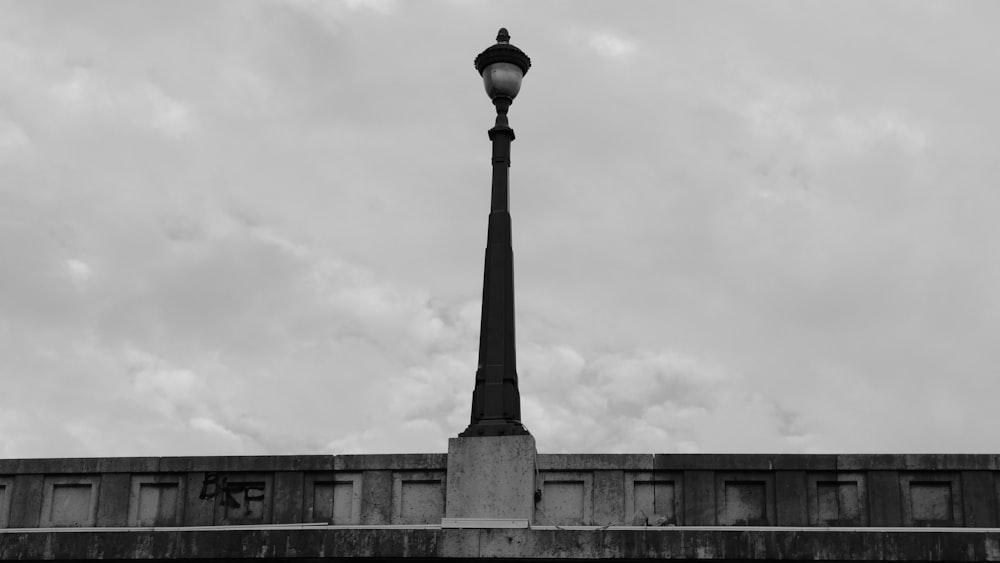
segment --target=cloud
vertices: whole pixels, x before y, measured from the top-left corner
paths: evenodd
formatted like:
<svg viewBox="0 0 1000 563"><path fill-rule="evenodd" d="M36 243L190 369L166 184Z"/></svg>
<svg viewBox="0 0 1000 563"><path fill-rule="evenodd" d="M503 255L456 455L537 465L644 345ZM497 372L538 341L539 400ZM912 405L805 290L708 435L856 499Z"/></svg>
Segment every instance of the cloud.
<svg viewBox="0 0 1000 563"><path fill-rule="evenodd" d="M172 98L157 88L147 85L143 90L148 99L149 123L152 128L169 137L178 137L192 132L196 126L196 120L190 107L176 99Z"/></svg>
<svg viewBox="0 0 1000 563"><path fill-rule="evenodd" d="M476 358L489 145L469 116L493 119L468 64L500 24L510 25L538 66L514 109L518 131L514 174L519 353L524 419L545 451L780 451L981 448L995 390L994 366L1000 272L991 260L997 238L994 153L996 76L964 62L996 49L996 34L978 9L927 13L926 5L813 12L763 6L720 11L699 5L649 7L638 16L609 7L573 9L539 2L505 22L494 4L454 12L447 2L412 10L405 3L301 2L219 3L194 11L174 2L148 7L4 5L0 38L0 374L8 385L0 399L0 452L6 456L436 451L467 424ZM584 98L564 93L603 60L615 79L588 82ZM420 66L396 55L417 38L423 50Z"/></svg>
<svg viewBox="0 0 1000 563"><path fill-rule="evenodd" d="M856 154L860 154L881 143L893 144L908 153L915 154L924 150L928 143L928 133L914 122L905 118L895 111L884 110L871 115L859 117L852 117L845 115L833 117L830 127L841 140L844 147Z"/></svg>
<svg viewBox="0 0 1000 563"><path fill-rule="evenodd" d="M637 50L637 45L635 41L610 32L597 31L589 34L586 40L586 45L600 55L610 59L622 59L633 55Z"/></svg>
<svg viewBox="0 0 1000 563"><path fill-rule="evenodd" d="M750 391L743 379L720 365L670 350L655 351L637 350L611 352L586 358L579 352L564 345L548 348L532 346L522 356L523 365L530 366L521 381L525 423L535 435L541 450L557 452L591 452L609 450L614 452L789 451L807 446L797 429L793 434L788 420L797 420L793 412ZM745 421L739 425L723 422L735 419Z"/></svg>
<svg viewBox="0 0 1000 563"><path fill-rule="evenodd" d="M197 374L189 370L170 368L164 365L163 360L148 353L138 350L127 350L125 355L130 364L133 377L133 386L137 393L144 396L161 398L174 402L180 402L189 403L196 400L205 393L204 384Z"/></svg>
<svg viewBox="0 0 1000 563"><path fill-rule="evenodd" d="M85 288L91 275L91 268L86 262L76 259L66 259L66 269L70 280L77 289L81 290Z"/></svg>
<svg viewBox="0 0 1000 563"><path fill-rule="evenodd" d="M334 1L314 0L276 0L281 4L301 14L318 22L327 32L337 35L349 28L352 18L361 15L373 14L379 16L390 16L398 13L400 4L397 0L338 0Z"/></svg>
<svg viewBox="0 0 1000 563"><path fill-rule="evenodd" d="M398 9L398 0L345 0L346 6L352 10L369 10L383 15L394 14Z"/></svg>
<svg viewBox="0 0 1000 563"><path fill-rule="evenodd" d="M19 155L25 154L31 146L31 140L23 128L13 121L7 120L0 116L0 159L11 159Z"/></svg>
<svg viewBox="0 0 1000 563"><path fill-rule="evenodd" d="M57 403L62 400L45 391L47 385L75 386L74 371L100 370L105 380L91 382L100 393L86 399L89 415L72 425L36 425L37 441L4 443L18 455L63 455L52 449L70 436L88 450L129 455L320 451L328 442L350 444L352 434L363 431L375 437L364 445L364 452L393 447L402 426L412 433L412 449L434 451L453 432L459 404L465 404L474 369L478 304L432 302L425 291L400 285L287 234L275 226L212 203L196 213L190 207L182 222L149 220L164 215L162 208L132 207L128 221L146 226L129 237L112 237L95 246L86 243L92 232L75 240L86 247L88 259L62 259L62 284L87 290L86 299L40 286L17 293L27 316L3 315L0 332L18 327L20 337L35 344L25 347L8 340L5 370L14 370L21 392ZM46 327L33 304L54 302L48 291L73 304L53 307L54 325ZM134 441L120 441L111 430L120 416L130 416ZM19 425L33 420L9 393L3 407L20 412ZM13 258L23 255L64 251L49 245L23 247ZM94 209L111 210L121 203L116 193ZM79 350L79 358L63 352L69 346ZM44 373L42 378L22 378L22 373ZM289 391L290 376L297 391ZM92 275L99 263L101 276Z"/></svg>
<svg viewBox="0 0 1000 563"><path fill-rule="evenodd" d="M180 137L192 132L198 127L192 108L180 100L170 96L155 84L149 82L131 83L117 83L113 77L103 74L92 68L77 65L70 68L67 76L50 87L50 96L62 108L85 117L97 117L107 119L121 119L149 129L168 137Z"/></svg>
<svg viewBox="0 0 1000 563"><path fill-rule="evenodd" d="M64 107L70 110L81 112L104 111L111 108L114 104L114 95L100 80L94 71L84 66L73 66L65 78L50 87L51 96Z"/></svg>
<svg viewBox="0 0 1000 563"><path fill-rule="evenodd" d="M221 424L211 418L203 417L197 417L190 420L190 426L195 429L201 431L216 434L231 440L238 441L240 437Z"/></svg>

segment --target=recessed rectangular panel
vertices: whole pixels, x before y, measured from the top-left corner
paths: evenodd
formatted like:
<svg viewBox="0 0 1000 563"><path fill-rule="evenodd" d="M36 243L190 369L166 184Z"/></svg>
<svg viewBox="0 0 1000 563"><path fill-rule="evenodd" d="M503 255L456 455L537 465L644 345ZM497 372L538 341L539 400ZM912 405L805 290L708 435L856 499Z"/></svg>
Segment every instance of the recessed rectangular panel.
<svg viewBox="0 0 1000 563"><path fill-rule="evenodd" d="M8 485L4 482L0 482L0 528L7 527L9 519L10 505L9 503L10 499L8 492Z"/></svg>
<svg viewBox="0 0 1000 563"><path fill-rule="evenodd" d="M634 513L627 515L629 523L637 524L642 522L644 517L647 524L652 526L670 524L676 524L676 510L675 487L673 482L655 481L634 481Z"/></svg>
<svg viewBox="0 0 1000 563"><path fill-rule="evenodd" d="M724 512L720 517L720 522L724 525L767 525L766 487L764 481L727 481L724 487Z"/></svg>
<svg viewBox="0 0 1000 563"><path fill-rule="evenodd" d="M309 521L318 522L326 522L337 525L351 525L360 523L360 475L354 474L343 474L336 477L330 476L323 476L325 480L311 479L311 486L306 489L312 488L311 516Z"/></svg>
<svg viewBox="0 0 1000 563"><path fill-rule="evenodd" d="M817 482L817 496L818 524L823 525L859 525L861 521L861 508L857 482L848 482L830 481L826 482Z"/></svg>
<svg viewBox="0 0 1000 563"><path fill-rule="evenodd" d="M676 523L675 502L675 487L673 482L654 482L655 506L655 513L667 520L665 523Z"/></svg>
<svg viewBox="0 0 1000 563"><path fill-rule="evenodd" d="M49 509L49 523L53 526L88 526L93 525L92 518L93 514L92 505L92 484L54 484L51 493L51 503Z"/></svg>
<svg viewBox="0 0 1000 563"><path fill-rule="evenodd" d="M775 472L755 471L743 472L715 472L715 523L719 525L746 526L763 526L774 525L775 515ZM701 522L712 521L703 517ZM692 524L689 520L685 524Z"/></svg>
<svg viewBox="0 0 1000 563"><path fill-rule="evenodd" d="M273 473L220 473L215 475L216 482L210 493L212 501L216 506L215 525L234 525L267 524L272 523Z"/></svg>
<svg viewBox="0 0 1000 563"><path fill-rule="evenodd" d="M334 482L315 482L313 489L313 521L323 521L332 522L334 511Z"/></svg>
<svg viewBox="0 0 1000 563"><path fill-rule="evenodd" d="M964 522L962 479L959 473L951 471L924 471L899 473L900 483L903 526L962 526Z"/></svg>
<svg viewBox="0 0 1000 563"><path fill-rule="evenodd" d="M651 481L640 482L635 480L634 485L634 508L633 513L627 515L629 523L637 525L641 525L647 522L656 513L655 502L654 483Z"/></svg>
<svg viewBox="0 0 1000 563"><path fill-rule="evenodd" d="M652 526L679 525L683 514L681 474L664 472L625 472L625 507L624 522L634 525L648 525Z"/></svg>
<svg viewBox="0 0 1000 563"><path fill-rule="evenodd" d="M347 525L354 524L354 490L355 486L353 480L343 482L317 482L314 486L314 520L321 521L325 520L336 525Z"/></svg>
<svg viewBox="0 0 1000 563"><path fill-rule="evenodd" d="M436 524L440 522L444 514L444 500L442 483L438 481L411 481L403 480L401 484L400 505L400 519L402 524ZM335 491L335 511L336 509L336 496L341 493Z"/></svg>
<svg viewBox="0 0 1000 563"><path fill-rule="evenodd" d="M546 518L543 522L559 525L585 525L585 487L583 481L545 481L542 500L542 509Z"/></svg>
<svg viewBox="0 0 1000 563"><path fill-rule="evenodd" d="M178 493L179 485L175 483L142 482L138 484L136 520L132 525L145 526L157 526L176 525L178 521L179 494Z"/></svg>
<svg viewBox="0 0 1000 563"><path fill-rule="evenodd" d="M418 524L439 524L445 513L445 473L441 471L399 471L393 472L391 504L391 523L395 525ZM354 505L358 507L355 513L360 512L361 501L358 487L352 494Z"/></svg>
<svg viewBox="0 0 1000 563"><path fill-rule="evenodd" d="M916 521L949 522L954 520L952 491L951 482L926 482L912 481L910 485L910 503L912 518Z"/></svg>
<svg viewBox="0 0 1000 563"><path fill-rule="evenodd" d="M135 524L139 526L155 526L158 512L160 498L159 489L150 483L140 483L137 498L137 520Z"/></svg>
<svg viewBox="0 0 1000 563"><path fill-rule="evenodd" d="M333 483L333 489L332 493L333 505L332 523L336 525L349 525L355 523L354 516L354 499L355 485L352 480L351 482L339 482Z"/></svg>
<svg viewBox="0 0 1000 563"><path fill-rule="evenodd" d="M184 502L185 483L181 476L174 474L139 474L131 476L131 484L128 513L128 525L145 527L160 526L174 526L181 525ZM213 502L207 499L202 502Z"/></svg>
<svg viewBox="0 0 1000 563"><path fill-rule="evenodd" d="M224 507L224 516L227 521L263 521L264 517L266 495L266 484L262 481L238 481L234 480L229 482L219 505Z"/></svg>
<svg viewBox="0 0 1000 563"><path fill-rule="evenodd" d="M173 525L179 523L178 510L180 498L178 485L171 483L162 483L155 486L159 493L159 500L156 513L156 525Z"/></svg>
<svg viewBox="0 0 1000 563"><path fill-rule="evenodd" d="M807 477L807 502L808 522L809 526L867 526L869 522L867 492L867 475L857 472L808 472Z"/></svg>

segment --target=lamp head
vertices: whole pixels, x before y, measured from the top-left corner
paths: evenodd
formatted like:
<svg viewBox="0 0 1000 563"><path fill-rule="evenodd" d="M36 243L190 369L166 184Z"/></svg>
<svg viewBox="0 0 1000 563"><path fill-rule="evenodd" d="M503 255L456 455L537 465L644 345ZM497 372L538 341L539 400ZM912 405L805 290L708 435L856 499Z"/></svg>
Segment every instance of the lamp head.
<svg viewBox="0 0 1000 563"><path fill-rule="evenodd" d="M506 28L501 28L497 36L497 43L491 46L477 56L474 62L477 70L483 78L486 93L495 101L499 98L505 98L511 101L515 98L519 91L522 79L530 67L530 59L524 52L509 43L510 36Z"/></svg>

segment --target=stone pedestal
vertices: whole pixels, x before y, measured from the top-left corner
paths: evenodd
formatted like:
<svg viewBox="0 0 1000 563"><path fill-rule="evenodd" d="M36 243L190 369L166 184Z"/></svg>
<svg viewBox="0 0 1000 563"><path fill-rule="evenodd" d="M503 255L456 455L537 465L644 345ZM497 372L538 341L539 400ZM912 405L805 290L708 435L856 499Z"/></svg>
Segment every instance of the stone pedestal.
<svg viewBox="0 0 1000 563"><path fill-rule="evenodd" d="M512 519L533 521L535 481L535 439L530 435L513 436L463 437L449 439L446 502L446 519Z"/></svg>

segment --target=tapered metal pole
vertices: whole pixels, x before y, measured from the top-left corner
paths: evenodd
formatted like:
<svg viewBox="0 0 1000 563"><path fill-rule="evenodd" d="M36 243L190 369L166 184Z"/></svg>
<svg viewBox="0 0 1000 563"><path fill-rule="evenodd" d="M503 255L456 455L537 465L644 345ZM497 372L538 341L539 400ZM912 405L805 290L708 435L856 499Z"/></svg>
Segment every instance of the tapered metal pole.
<svg viewBox="0 0 1000 563"><path fill-rule="evenodd" d="M494 101L497 111L496 125L488 132L493 145L491 206L485 262L478 369L476 375L470 426L459 436L496 436L529 434L520 420L520 399L516 366L514 308L513 259L509 205L509 184L510 146L515 137L514 132L508 125L507 112L512 99L498 96Z"/></svg>

